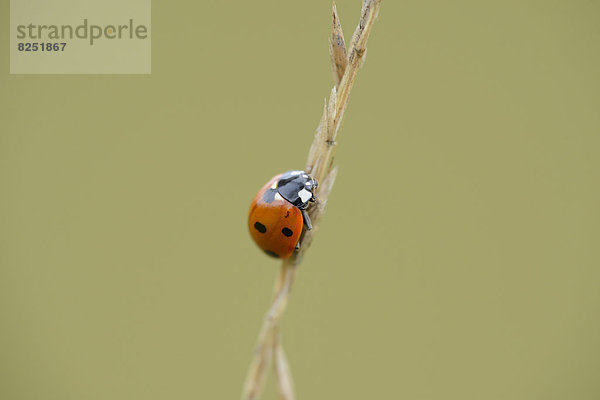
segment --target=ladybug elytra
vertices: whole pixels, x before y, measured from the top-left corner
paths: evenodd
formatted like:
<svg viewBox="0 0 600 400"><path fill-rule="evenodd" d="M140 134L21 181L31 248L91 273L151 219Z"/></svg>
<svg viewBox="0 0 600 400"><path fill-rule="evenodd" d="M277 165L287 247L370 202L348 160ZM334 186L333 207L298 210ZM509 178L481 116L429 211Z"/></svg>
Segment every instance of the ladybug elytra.
<svg viewBox="0 0 600 400"><path fill-rule="evenodd" d="M312 229L311 222L306 210L310 202L314 202L316 198L314 192L318 184L316 180L303 171L292 170L275 176L261 188L252 201L249 212L248 225L251 236L259 247L269 255L278 258L288 258L299 245L299 241L304 225L308 229Z"/></svg>

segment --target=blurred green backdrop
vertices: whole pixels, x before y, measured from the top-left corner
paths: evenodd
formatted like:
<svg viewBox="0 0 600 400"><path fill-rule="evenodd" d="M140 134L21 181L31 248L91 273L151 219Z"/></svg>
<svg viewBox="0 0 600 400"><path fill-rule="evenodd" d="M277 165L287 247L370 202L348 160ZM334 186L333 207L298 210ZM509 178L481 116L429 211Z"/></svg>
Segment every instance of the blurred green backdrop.
<svg viewBox="0 0 600 400"><path fill-rule="evenodd" d="M339 138L339 175L321 229L301 268L282 328L299 399L600 399L600 214L600 159L600 3L596 1L385 1L382 6ZM302 166L332 82L327 47L330 19L329 1L296 2L153 2L153 60L151 76L8 76L8 29L1 30L0 121L0 399L238 399L279 263L258 252L246 231L246 211L256 190L275 173ZM339 0L338 9L348 39L356 25L361 1ZM277 398L270 378L264 399ZM8 0L1 16L8 27Z"/></svg>

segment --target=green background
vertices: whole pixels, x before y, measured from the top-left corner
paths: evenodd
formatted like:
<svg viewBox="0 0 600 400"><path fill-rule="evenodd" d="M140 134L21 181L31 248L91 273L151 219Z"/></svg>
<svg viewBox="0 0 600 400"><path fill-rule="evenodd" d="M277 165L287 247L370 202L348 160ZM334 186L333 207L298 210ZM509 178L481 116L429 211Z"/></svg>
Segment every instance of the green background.
<svg viewBox="0 0 600 400"><path fill-rule="evenodd" d="M299 399L598 399L600 395L600 212L600 5L598 1L387 1L383 3L338 141L339 174L324 220L299 272L282 329ZM277 2L153 2L152 76L8 76L8 29L0 29L0 219L0 399L238 399L279 263L259 252L246 231L247 208L257 189L275 173L302 167L332 81L327 47L330 19L329 1ZM361 1L339 0L338 9L348 39L357 22ZM263 398L277 398L272 376ZM8 1L2 4L4 26L8 26Z"/></svg>

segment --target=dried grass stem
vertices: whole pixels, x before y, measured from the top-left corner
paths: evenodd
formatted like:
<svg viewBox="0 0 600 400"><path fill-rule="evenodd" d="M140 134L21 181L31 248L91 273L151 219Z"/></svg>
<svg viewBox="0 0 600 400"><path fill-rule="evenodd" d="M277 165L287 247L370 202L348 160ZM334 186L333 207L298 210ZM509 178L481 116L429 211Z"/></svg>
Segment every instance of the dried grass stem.
<svg viewBox="0 0 600 400"><path fill-rule="evenodd" d="M337 174L337 168L333 167L337 136L357 72L366 54L366 43L379 10L381 0L363 0L360 21L354 33L347 53L339 16L334 2L332 14L332 34L329 40L329 48L335 85L332 89L329 99L325 101L322 117L309 152L305 170L319 181L318 200L308 211L313 224L313 229L303 233L300 249L289 258L283 261L278 277L275 282L273 301L264 318L253 357L242 393L242 400L256 400L260 395L270 362L273 361L280 397L286 400L294 400L293 384L288 362L282 347L279 324L287 303L297 268L310 244L317 229Z"/></svg>

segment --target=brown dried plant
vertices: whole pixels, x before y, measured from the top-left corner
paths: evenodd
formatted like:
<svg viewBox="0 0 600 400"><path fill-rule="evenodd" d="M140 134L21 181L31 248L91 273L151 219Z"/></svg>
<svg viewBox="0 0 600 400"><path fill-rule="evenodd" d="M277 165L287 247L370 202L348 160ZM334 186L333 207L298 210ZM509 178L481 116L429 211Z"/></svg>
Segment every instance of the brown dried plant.
<svg viewBox="0 0 600 400"><path fill-rule="evenodd" d="M272 305L266 314L260 331L256 348L247 376L242 395L242 400L254 400L259 398L269 365L272 361L281 399L294 400L293 384L288 362L283 349L279 329L279 323L284 312L297 268L310 244L318 227L337 173L337 168L333 167L337 136L357 72L366 55L366 42L378 13L381 0L363 0L360 20L347 52L343 34L335 3L333 5L332 34L329 40L330 54L335 85L332 89L329 99L325 101L322 117L308 155L305 171L313 176L319 183L317 202L308 211L314 229L304 232L301 240L300 249L282 263L279 275L275 283Z"/></svg>

